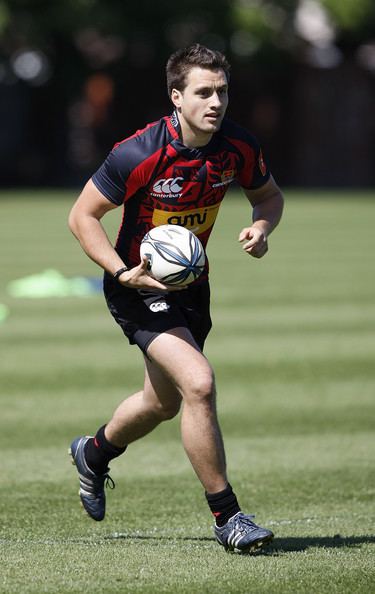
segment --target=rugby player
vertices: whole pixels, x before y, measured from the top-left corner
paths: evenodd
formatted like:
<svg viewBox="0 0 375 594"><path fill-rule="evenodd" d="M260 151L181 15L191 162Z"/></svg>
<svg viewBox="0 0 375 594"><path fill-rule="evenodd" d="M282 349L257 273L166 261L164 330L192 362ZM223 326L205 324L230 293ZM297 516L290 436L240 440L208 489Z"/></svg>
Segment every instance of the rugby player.
<svg viewBox="0 0 375 594"><path fill-rule="evenodd" d="M278 224L282 213L283 197L264 161L259 143L249 132L225 117L228 101L229 65L224 55L197 44L173 53L167 64L167 87L174 109L172 114L162 118L115 145L105 161L88 182L71 210L69 222L72 231L88 256L104 269L104 291L109 310L131 344L136 344L143 354L145 373L143 387L120 404L109 422L102 426L93 437L78 437L72 442L70 452L79 474L81 502L93 520L101 521L105 514L105 484L113 482L108 473L110 461L123 453L129 444L149 433L160 423L176 416L182 404L181 431L183 445L195 472L203 487L209 507L215 519L214 530L217 541L228 550L252 551L272 540L272 532L255 524L251 516L244 514L228 480L223 440L217 418L214 371L202 351L210 327L208 266L199 279L184 290L168 287L148 275L146 257L140 262L139 247L144 234L155 226L170 223L185 226L194 232L206 246L221 203L231 183L236 181L242 188L252 207L252 221L238 233L244 249L251 257L262 258L268 250L268 236ZM105 213L122 205L124 210L116 245L112 245L100 222Z"/></svg>

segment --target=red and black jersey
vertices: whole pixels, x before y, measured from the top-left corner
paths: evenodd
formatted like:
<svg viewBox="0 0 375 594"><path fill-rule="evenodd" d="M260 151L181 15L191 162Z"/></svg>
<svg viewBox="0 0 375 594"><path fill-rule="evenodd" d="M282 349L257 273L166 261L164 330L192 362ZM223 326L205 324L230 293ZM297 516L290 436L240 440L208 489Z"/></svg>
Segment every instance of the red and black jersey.
<svg viewBox="0 0 375 594"><path fill-rule="evenodd" d="M221 203L230 184L236 180L244 189L255 189L265 184L270 176L257 140L244 129L226 118L220 129L206 146L198 148L188 148L180 141L180 127L176 111L170 116L164 117L115 145L105 161L92 178L95 185L104 196L117 205L124 204L124 213L116 244L116 250L126 264L131 267L140 263L139 249L142 238L153 227L168 223L182 225L194 232L206 246Z"/></svg>

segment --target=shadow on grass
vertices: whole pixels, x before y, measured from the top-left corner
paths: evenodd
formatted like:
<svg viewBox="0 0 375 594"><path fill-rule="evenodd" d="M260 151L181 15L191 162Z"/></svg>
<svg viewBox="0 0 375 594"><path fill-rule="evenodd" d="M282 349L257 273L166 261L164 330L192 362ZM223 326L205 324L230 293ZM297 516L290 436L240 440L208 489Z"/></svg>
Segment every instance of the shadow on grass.
<svg viewBox="0 0 375 594"><path fill-rule="evenodd" d="M329 536L323 537L297 537L277 538L265 549L262 552L269 555L290 552L295 552L304 551L310 548L333 548L354 547L358 547L363 544L375 543L375 536L370 535L364 536L353 536L345 537L338 535L330 537Z"/></svg>
<svg viewBox="0 0 375 594"><path fill-rule="evenodd" d="M343 537L339 535L329 537L299 537L277 538L258 553L269 555L275 555L288 552L295 552L304 551L310 548L329 548L358 547L363 544L375 543L375 536L355 536ZM106 540L153 541L163 542L174 541L197 542L211 542L216 540L211 537L171 536L116 533L105 537Z"/></svg>
<svg viewBox="0 0 375 594"><path fill-rule="evenodd" d="M163 535L151 535L136 533L137 534L127 533L115 533L110 535L104 536L105 540L114 540L145 541L157 541L161 542L176 541L201 542L206 542L215 541L215 538L211 537L201 537L179 536L172 536L174 537Z"/></svg>

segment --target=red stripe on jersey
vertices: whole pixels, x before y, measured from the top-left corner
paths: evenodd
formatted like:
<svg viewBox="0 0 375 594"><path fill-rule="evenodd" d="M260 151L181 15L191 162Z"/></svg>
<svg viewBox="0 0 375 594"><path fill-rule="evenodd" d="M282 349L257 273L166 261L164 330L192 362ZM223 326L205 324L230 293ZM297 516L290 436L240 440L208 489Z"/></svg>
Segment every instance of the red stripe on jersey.
<svg viewBox="0 0 375 594"><path fill-rule="evenodd" d="M230 142L236 147L239 153L243 156L246 166L242 168L237 176L237 180L242 187L248 188L251 186L253 178L254 168L256 157L254 149L247 143L239 139L229 137Z"/></svg>
<svg viewBox="0 0 375 594"><path fill-rule="evenodd" d="M132 170L126 182L126 195L125 202L135 194L141 188L147 185L154 175L157 174L158 165L161 156L164 151L164 147L162 147L152 154L138 165L135 169Z"/></svg>

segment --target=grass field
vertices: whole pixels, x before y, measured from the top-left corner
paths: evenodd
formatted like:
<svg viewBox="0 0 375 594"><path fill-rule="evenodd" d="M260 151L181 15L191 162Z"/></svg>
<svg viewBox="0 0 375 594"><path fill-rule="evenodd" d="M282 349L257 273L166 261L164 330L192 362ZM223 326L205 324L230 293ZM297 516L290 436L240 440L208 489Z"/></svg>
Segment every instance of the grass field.
<svg viewBox="0 0 375 594"><path fill-rule="evenodd" d="M275 531L275 542L256 557L227 554L214 542L209 515L202 491L180 445L178 419L162 425L111 465L116 488L108 493L108 514L104 523L94 523L79 509L77 479L66 452L73 437L92 432L108 418L117 402L140 386L142 370L138 349L129 347L108 314L101 296L29 299L11 297L7 291L9 281L53 268L68 276L99 276L98 268L85 257L67 229L66 218L74 193L36 192L3 192L0 198L0 303L8 307L9 315L0 325L1 359L0 593L224 593L369 594L375 592L375 465L374 461L375 379L375 232L375 196L363 193L344 194L286 192L285 220L270 241L270 253L261 262L248 258L237 245L237 234L249 216L246 200L233 193L227 197L209 246L212 276L214 329L207 344L207 354L216 369L219 397L219 412L225 439L231 481L246 513L257 513L257 521ZM118 210L107 218L108 231L113 238L120 215Z"/></svg>

